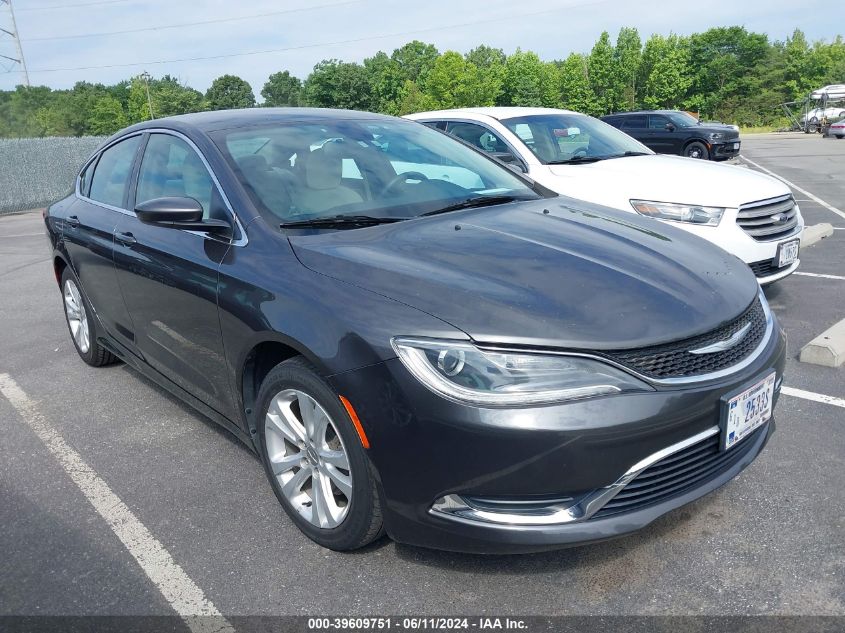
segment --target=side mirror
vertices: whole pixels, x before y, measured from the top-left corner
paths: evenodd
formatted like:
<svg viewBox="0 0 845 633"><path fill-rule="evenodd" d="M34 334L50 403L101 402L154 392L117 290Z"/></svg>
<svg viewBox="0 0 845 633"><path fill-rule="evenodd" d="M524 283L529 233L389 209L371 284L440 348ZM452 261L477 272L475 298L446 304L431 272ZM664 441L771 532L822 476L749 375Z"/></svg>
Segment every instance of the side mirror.
<svg viewBox="0 0 845 633"><path fill-rule="evenodd" d="M505 163L513 163L517 160L515 156L510 152L489 152L490 155L501 161Z"/></svg>
<svg viewBox="0 0 845 633"><path fill-rule="evenodd" d="M676 128L674 124L670 122L667 122L665 126L666 129L671 132L674 132Z"/></svg>
<svg viewBox="0 0 845 633"><path fill-rule="evenodd" d="M203 219L203 208L195 199L187 197L163 197L149 200L135 206L135 214L142 223L165 227L204 231L217 234L226 234L231 232L231 227L229 223L222 220L210 219Z"/></svg>

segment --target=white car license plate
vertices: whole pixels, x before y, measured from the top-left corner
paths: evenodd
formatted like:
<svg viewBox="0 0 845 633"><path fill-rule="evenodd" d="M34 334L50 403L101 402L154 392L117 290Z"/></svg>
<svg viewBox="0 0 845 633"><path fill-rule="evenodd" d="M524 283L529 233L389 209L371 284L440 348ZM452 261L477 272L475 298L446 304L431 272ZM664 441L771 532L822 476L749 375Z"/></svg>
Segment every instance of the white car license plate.
<svg viewBox="0 0 845 633"><path fill-rule="evenodd" d="M776 377L776 372L772 373L748 389L726 401L726 416L723 437L723 447L726 451L746 437L769 420L772 415L772 408Z"/></svg>
<svg viewBox="0 0 845 633"><path fill-rule="evenodd" d="M800 243L799 239L794 240L781 243L778 247L777 266L779 268L787 266L795 262L798 257Z"/></svg>
<svg viewBox="0 0 845 633"><path fill-rule="evenodd" d="M733 142L733 149L737 150L740 148L740 144L739 142L735 142L734 144Z"/></svg>

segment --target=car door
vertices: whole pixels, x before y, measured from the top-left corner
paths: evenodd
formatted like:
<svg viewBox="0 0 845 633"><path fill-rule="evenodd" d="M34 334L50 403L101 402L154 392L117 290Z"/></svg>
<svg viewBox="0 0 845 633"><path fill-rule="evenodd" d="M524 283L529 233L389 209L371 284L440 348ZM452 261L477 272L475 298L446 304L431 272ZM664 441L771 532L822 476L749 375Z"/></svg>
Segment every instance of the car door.
<svg viewBox="0 0 845 633"><path fill-rule="evenodd" d="M649 117L649 128L648 137L652 144L648 146L656 152L671 154L679 154L682 146L681 137L682 135L673 123L670 127L666 127L672 123L669 118L663 115L650 114Z"/></svg>
<svg viewBox="0 0 845 633"><path fill-rule="evenodd" d="M218 267L231 245L231 240L205 233L142 223L133 213L122 217L115 234L115 263L120 284L135 330L136 348L144 360L161 374L223 415L234 419L231 388L224 353L217 306ZM154 132L149 135L137 173L137 181L130 194L134 206L151 199L173 196L194 198L203 206L204 218L212 217L232 221L218 185L195 147L184 138L175 134Z"/></svg>
<svg viewBox="0 0 845 633"><path fill-rule="evenodd" d="M113 260L115 228L127 212L127 198L132 170L141 141L141 135L135 135L112 144L89 162L80 175L75 202L71 205L63 222L63 238L71 264L92 307L105 331L117 341L130 347L134 344L133 326L121 294Z"/></svg>
<svg viewBox="0 0 845 633"><path fill-rule="evenodd" d="M653 141L650 136L650 131L648 125L648 115L627 115L622 118L616 126L622 131L629 135L656 152Z"/></svg>

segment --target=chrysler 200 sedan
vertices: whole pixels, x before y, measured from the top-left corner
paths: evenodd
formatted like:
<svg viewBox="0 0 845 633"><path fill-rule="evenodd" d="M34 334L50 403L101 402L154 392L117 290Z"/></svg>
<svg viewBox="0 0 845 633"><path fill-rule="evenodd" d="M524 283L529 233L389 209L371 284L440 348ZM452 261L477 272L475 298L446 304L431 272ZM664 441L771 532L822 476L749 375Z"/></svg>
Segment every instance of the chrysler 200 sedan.
<svg viewBox="0 0 845 633"><path fill-rule="evenodd" d="M772 413L783 379L785 337L747 265L703 240L663 223L555 195L471 147L418 123L356 111L260 109L196 114L143 123L113 135L81 168L72 194L48 208L45 217L70 335L80 357L94 367L121 360L233 432L259 454L276 497L292 521L315 542L338 551L361 547L385 533L401 543L475 552L535 551L623 535L726 483L757 457L774 429Z"/></svg>

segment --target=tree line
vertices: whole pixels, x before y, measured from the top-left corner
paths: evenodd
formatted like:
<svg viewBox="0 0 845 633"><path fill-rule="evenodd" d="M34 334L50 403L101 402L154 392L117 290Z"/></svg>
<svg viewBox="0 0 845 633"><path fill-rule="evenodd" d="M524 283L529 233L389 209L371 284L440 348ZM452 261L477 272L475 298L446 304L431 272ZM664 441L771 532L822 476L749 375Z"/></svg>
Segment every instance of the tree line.
<svg viewBox="0 0 845 633"><path fill-rule="evenodd" d="M414 40L388 54L382 51L358 64L334 59L321 61L303 81L285 70L270 75L260 92L264 106L306 106L345 108L399 115L422 110L477 106L539 106L565 108L596 115L639 108L677 108L698 112L706 119L716 119L745 126L778 124L784 120L778 104L802 98L821 85L845 82L845 42L840 35L831 42L809 42L799 29L784 41L770 41L767 35L736 26L715 28L688 36L653 34L644 43L636 28L621 28L614 41L607 31L601 34L589 54L571 53L564 59L545 61L533 52L519 49L507 56L501 49L481 45L464 54L453 51L441 52L433 45ZM232 74L217 78L204 94L167 74L159 79L137 76L109 86L79 81L71 90L19 86L13 91L0 91L0 137L76 136L109 134L138 121L197 111L257 106L251 84Z"/></svg>

